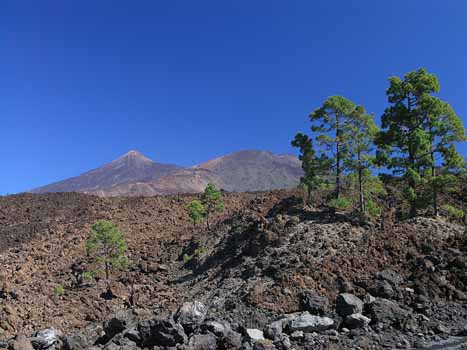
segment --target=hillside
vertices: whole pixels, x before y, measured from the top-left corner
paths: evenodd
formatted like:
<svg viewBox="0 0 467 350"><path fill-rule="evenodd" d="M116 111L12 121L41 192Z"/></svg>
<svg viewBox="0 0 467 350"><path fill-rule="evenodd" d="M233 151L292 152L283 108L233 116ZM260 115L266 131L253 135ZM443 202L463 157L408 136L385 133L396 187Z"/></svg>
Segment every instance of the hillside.
<svg viewBox="0 0 467 350"><path fill-rule="evenodd" d="M445 219L418 218L393 223L382 228L379 221L361 225L347 214L302 207L296 193L288 191L224 194L226 211L217 217L215 226L208 232L203 226L193 227L186 214L185 207L193 195L126 198L106 198L74 193L36 195L28 194L0 198L1 277L2 289L0 328L6 338L19 333L28 334L53 326L72 338L62 338L67 342L75 341L78 330L89 346L108 343L105 348L129 346L136 350L152 343L160 349L171 349L171 342L184 349L250 349L241 343L251 343L254 349L313 349L397 348L444 349L455 347L435 347L443 341L453 344L466 341L464 327L467 317L465 272L467 268L465 226L450 223ZM100 295L106 289L104 280L87 280L82 286L75 283L76 266L85 269L91 264L84 252L84 243L92 223L101 218L113 220L122 229L129 244L130 268L119 276L115 273L112 285L115 298L107 300ZM202 302L202 319L195 318L193 328L181 327L180 311L172 320L166 319L185 302ZM106 337L95 323L107 319L118 310L115 320L104 326ZM252 329L264 330L265 341L254 341ZM56 296L53 288L64 285L65 294ZM347 317L349 308L355 316Z"/></svg>

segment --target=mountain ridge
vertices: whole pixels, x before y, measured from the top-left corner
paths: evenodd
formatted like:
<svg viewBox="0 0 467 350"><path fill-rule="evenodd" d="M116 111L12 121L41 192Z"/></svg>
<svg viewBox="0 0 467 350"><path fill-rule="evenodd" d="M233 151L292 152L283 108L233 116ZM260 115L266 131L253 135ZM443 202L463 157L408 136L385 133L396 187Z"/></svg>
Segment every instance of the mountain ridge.
<svg viewBox="0 0 467 350"><path fill-rule="evenodd" d="M191 193L201 192L210 181L223 190L239 192L270 190L274 189L291 188L297 185L302 173L300 162L295 156L278 154L267 151L249 149L227 154L190 167L182 167L172 164L158 163L147 157L137 150L131 150L113 161L77 176L60 181L34 189L28 192L36 193L59 192L80 192L96 194L102 196L149 196L162 194Z"/></svg>

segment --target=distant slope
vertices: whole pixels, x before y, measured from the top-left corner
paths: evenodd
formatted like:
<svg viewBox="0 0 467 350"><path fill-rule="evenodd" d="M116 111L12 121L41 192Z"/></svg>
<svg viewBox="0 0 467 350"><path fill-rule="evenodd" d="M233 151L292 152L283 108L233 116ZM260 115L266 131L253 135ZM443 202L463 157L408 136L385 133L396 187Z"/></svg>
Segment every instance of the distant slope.
<svg viewBox="0 0 467 350"><path fill-rule="evenodd" d="M32 191L36 193L55 192L83 192L92 193L102 196L149 196L161 194L188 193L197 193L202 191L210 181L220 188L229 191L243 192L248 191L260 191L291 188L297 185L302 174L300 161L296 157L289 155L276 155L270 152L254 150L245 150L214 159L190 168L183 168L173 165L156 163L136 151L131 151L111 163L76 177L36 189Z"/></svg>
<svg viewBox="0 0 467 350"><path fill-rule="evenodd" d="M32 190L33 193L60 192L95 192L107 189L119 184L140 181L150 181L166 175L180 168L174 165L157 163L146 157L137 151L131 151L111 162L98 168L77 176Z"/></svg>
<svg viewBox="0 0 467 350"><path fill-rule="evenodd" d="M258 191L287 188L293 187L297 185L302 174L301 163L296 157L289 155L276 155L267 151L245 150L211 160L194 167L194 169L207 169L219 178L225 190L242 192L247 191Z"/></svg>
<svg viewBox="0 0 467 350"><path fill-rule="evenodd" d="M124 195L135 196L150 196L164 194L189 193L198 193L204 190L207 184L211 182L220 188L225 187L220 178L207 169L200 169L182 168L168 175L156 179L152 181L144 182L134 182L126 183L114 186L106 190L94 192L95 194L103 196L120 196Z"/></svg>

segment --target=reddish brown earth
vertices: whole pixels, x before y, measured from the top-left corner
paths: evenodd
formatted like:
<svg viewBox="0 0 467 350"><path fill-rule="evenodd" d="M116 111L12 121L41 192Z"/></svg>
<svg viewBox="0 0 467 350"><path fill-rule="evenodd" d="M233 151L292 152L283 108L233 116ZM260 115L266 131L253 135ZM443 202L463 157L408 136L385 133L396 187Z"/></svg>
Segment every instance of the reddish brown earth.
<svg viewBox="0 0 467 350"><path fill-rule="evenodd" d="M0 259L0 267L4 299L0 299L4 312L0 312L0 327L6 335L32 330L49 325L64 330L81 327L89 321L103 318L114 310L123 307L129 295L128 283L114 282L114 288L119 297L109 303L98 297L105 288L103 282L88 284L83 288L74 288L71 267L74 263L86 261L84 242L88 236L91 224L99 219L107 219L117 223L128 241L132 269L124 276L133 279L143 313L155 307L172 309L181 301L169 281L177 277L181 250L199 229L193 227L186 213L185 206L194 196L163 196L143 198L106 198L74 193L57 193L40 195L28 194L0 197L0 248L2 252ZM256 198L267 199L262 208L264 212L278 199L288 194L280 192L264 194L258 193L230 194L225 197L226 211L216 219L222 220L247 207L250 202ZM53 290L59 283L65 285L66 293L63 297L55 296Z"/></svg>

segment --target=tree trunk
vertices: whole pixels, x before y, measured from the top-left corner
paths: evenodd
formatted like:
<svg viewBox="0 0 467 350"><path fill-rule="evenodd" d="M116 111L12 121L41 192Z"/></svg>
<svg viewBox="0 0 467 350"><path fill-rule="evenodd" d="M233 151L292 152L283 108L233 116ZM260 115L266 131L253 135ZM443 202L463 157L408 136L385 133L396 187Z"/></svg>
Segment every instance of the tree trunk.
<svg viewBox="0 0 467 350"><path fill-rule="evenodd" d="M359 193L359 201L360 213L362 217L364 216L365 212L365 206L363 188L363 176L362 174L363 170L361 164L361 156L360 152L357 153L358 161L358 173Z"/></svg>
<svg viewBox="0 0 467 350"><path fill-rule="evenodd" d="M434 216L437 217L439 216L438 202L437 197L437 190L434 181L432 186L433 196L432 201L433 199L433 204ZM436 170L434 162L434 152L431 153L432 163L432 170L431 168L432 182L435 179L436 175Z"/></svg>
<svg viewBox="0 0 467 350"><path fill-rule="evenodd" d="M336 198L339 199L340 195L340 175L341 171L340 166L341 159L340 154L340 142L339 138L340 136L340 124L339 115L336 115Z"/></svg>
<svg viewBox="0 0 467 350"><path fill-rule="evenodd" d="M307 192L307 204L310 205L312 204L312 190L309 185Z"/></svg>
<svg viewBox="0 0 467 350"><path fill-rule="evenodd" d="M105 262L105 272L106 280L109 281L109 263L107 262Z"/></svg>
<svg viewBox="0 0 467 350"><path fill-rule="evenodd" d="M413 199L411 199L410 202L410 215L411 217L415 217L417 216L417 212L416 201ZM415 180L411 177L409 177L409 182L408 180L409 186L415 193L416 185ZM412 171L414 168L414 163L415 162L411 161L411 164L413 164Z"/></svg>
<svg viewBox="0 0 467 350"><path fill-rule="evenodd" d="M409 158L410 168L409 170L415 171L415 158L413 150L411 149L411 145L409 145ZM410 216L412 217L416 217L417 215L417 210L416 203L412 198L410 201ZM412 176L409 179L408 184L409 182L409 187L415 192L416 183ZM409 115L412 109L412 103L410 99L410 96L407 96L407 106Z"/></svg>

